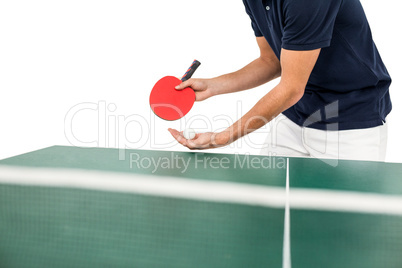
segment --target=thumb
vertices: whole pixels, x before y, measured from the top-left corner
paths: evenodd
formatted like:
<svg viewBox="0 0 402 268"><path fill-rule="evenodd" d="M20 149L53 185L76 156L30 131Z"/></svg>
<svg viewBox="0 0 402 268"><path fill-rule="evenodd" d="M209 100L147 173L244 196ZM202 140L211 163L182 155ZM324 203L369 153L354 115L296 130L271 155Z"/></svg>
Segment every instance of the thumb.
<svg viewBox="0 0 402 268"><path fill-rule="evenodd" d="M194 80L190 79L188 80L184 82L183 82L177 86L176 85L175 89L180 90L184 89L188 87L191 87L193 81Z"/></svg>

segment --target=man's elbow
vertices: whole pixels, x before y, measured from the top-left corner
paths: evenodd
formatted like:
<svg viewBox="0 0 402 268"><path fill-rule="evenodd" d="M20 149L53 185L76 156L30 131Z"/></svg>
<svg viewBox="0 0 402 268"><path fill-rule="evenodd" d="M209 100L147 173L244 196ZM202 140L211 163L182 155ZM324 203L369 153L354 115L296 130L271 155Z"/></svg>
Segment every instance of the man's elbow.
<svg viewBox="0 0 402 268"><path fill-rule="evenodd" d="M305 91L305 87L298 87L293 90L292 106L296 104L304 95Z"/></svg>
<svg viewBox="0 0 402 268"><path fill-rule="evenodd" d="M275 71L275 79L281 77L282 73L282 69L280 65L278 65L276 70Z"/></svg>
<svg viewBox="0 0 402 268"><path fill-rule="evenodd" d="M304 95L305 91L305 87L301 86L295 86L287 89L287 94L288 94L287 98L288 106L290 107L296 104Z"/></svg>
<svg viewBox="0 0 402 268"><path fill-rule="evenodd" d="M260 55L260 59L269 67L273 74L275 79L282 76L281 75L282 70L281 65L279 61L276 57Z"/></svg>

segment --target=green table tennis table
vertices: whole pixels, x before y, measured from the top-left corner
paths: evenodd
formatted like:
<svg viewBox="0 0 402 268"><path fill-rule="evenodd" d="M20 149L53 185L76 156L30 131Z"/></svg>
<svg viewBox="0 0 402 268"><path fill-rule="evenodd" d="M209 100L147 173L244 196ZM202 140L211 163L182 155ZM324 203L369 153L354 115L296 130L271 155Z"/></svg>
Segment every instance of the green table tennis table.
<svg viewBox="0 0 402 268"><path fill-rule="evenodd" d="M239 267L298 267L303 268L320 267L388 267L402 268L402 164L350 161L325 161L314 159L270 157L247 155L141 150L128 150L55 146L0 161L0 267Z"/></svg>

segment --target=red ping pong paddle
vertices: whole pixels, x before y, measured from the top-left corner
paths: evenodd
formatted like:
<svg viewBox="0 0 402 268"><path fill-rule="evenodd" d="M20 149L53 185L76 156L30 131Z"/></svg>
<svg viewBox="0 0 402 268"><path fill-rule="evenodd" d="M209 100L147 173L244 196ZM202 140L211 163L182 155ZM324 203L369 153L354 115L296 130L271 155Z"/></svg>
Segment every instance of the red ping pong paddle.
<svg viewBox="0 0 402 268"><path fill-rule="evenodd" d="M151 92L150 97L150 104L151 108L156 115L162 119L171 121L180 119L188 113L191 109L195 101L195 94L193 90L189 87L182 90L176 90L175 87L185 81L191 78L194 73L201 63L195 59L190 67L184 75L181 80L177 78L172 76L168 76L164 77L157 82L154 86Z"/></svg>

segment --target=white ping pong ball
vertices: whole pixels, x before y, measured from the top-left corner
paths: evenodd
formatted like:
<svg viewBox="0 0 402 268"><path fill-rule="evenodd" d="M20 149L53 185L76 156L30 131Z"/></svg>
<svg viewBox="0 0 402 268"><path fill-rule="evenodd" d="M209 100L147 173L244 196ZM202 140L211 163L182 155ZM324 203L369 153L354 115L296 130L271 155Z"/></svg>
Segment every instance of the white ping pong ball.
<svg viewBox="0 0 402 268"><path fill-rule="evenodd" d="M185 138L190 140L194 139L196 134L194 130L192 129L185 129L183 132L184 139Z"/></svg>

